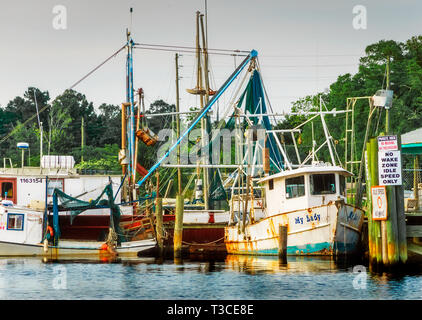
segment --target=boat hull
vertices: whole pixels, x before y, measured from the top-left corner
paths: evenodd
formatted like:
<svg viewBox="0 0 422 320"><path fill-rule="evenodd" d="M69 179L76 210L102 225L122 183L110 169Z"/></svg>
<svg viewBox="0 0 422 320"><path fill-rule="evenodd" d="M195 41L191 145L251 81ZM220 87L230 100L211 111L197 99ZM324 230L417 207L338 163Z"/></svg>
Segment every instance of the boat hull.
<svg viewBox="0 0 422 320"><path fill-rule="evenodd" d="M279 249L279 226L287 226L288 237L287 242L287 255L327 255L352 254L356 252L360 239L360 233L363 222L364 214L362 210L337 200L326 205L274 215L245 226L244 233L239 226L225 227L225 241L227 252L231 254L278 255Z"/></svg>
<svg viewBox="0 0 422 320"><path fill-rule="evenodd" d="M87 242L75 241L61 241L59 246L49 246L48 250L44 250L43 244L22 244L0 241L0 256L44 256L57 258L67 256L73 256L77 257L82 256L93 256L104 257L110 255L108 251L100 249L104 242L86 241ZM125 242L115 249L118 255L119 256L136 256L138 253L155 247L156 242L153 238L144 240Z"/></svg>

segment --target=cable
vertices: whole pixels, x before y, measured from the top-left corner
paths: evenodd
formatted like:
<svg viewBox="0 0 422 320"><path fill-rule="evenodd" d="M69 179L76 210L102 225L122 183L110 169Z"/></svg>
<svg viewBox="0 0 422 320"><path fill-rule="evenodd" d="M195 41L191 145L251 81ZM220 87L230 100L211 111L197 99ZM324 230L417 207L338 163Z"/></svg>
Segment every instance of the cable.
<svg viewBox="0 0 422 320"><path fill-rule="evenodd" d="M20 124L16 127L7 135L0 140L0 144L7 140L9 137L16 133L17 129L18 130L36 117L49 107L51 105L47 105L42 108L35 114L30 117L24 122ZM117 51L111 56L108 58L82 78L71 86L68 90L72 89L77 85L84 80L112 58L114 57L127 46L125 45Z"/></svg>
<svg viewBox="0 0 422 320"><path fill-rule="evenodd" d="M125 48L126 48L127 45L126 44L122 47L112 55L105 60L99 65L92 70L86 75L80 79L80 80L75 83L69 88L66 90L70 90L72 89L77 85L84 80L93 73L106 63L111 59L113 58L121 51Z"/></svg>
<svg viewBox="0 0 422 320"><path fill-rule="evenodd" d="M134 49L151 50L159 51L174 52L179 52L190 53L195 54L196 52L195 51L179 49L175 49L157 48L152 48L137 46L135 46ZM238 56L245 57L248 55L244 54L240 54L216 53L218 52L210 53L210 52L207 54L216 55L223 55L228 56L226 55L233 56Z"/></svg>
<svg viewBox="0 0 422 320"><path fill-rule="evenodd" d="M134 45L146 46L155 47L172 48L176 48L189 49L196 50L196 47L182 46L165 45L153 44L135 43ZM242 53L249 53L250 51L241 50L221 49L212 49L208 48L206 52L213 51L231 52Z"/></svg>

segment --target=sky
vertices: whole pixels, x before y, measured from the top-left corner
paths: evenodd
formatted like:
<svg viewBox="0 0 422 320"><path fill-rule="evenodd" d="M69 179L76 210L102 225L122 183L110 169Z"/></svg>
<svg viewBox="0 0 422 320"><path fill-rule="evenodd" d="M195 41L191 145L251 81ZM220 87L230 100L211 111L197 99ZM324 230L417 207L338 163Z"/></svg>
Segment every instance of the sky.
<svg viewBox="0 0 422 320"><path fill-rule="evenodd" d="M262 77L274 112L289 112L292 102L302 97L326 90L341 74L357 72L359 57L363 56L366 46L384 39L389 40L404 41L422 33L422 2L418 0L410 1L347 0L295 1L267 0L256 1L242 0L157 0L153 1L103 0L45 0L41 1L21 0L12 1L0 0L0 106L4 107L16 96L21 96L30 85L49 92L52 99L59 95L124 45L126 41L126 28L130 28L134 41L138 43L195 47L196 21L196 11L207 12L208 47L219 49L257 50ZM175 52L144 50L134 50L134 88L144 88L146 106L158 99L175 104L176 89L175 83ZM85 95L97 108L101 103L119 104L125 101L126 91L126 58L124 50L74 88ZM180 105L182 112L198 104L197 98L186 93L186 88L192 88L196 85L194 53L182 53L179 60L180 90ZM243 58L230 56L210 55L210 70L212 89L218 89ZM361 20L356 29L356 18L362 18L362 11L353 13L354 7L363 6L366 12L366 20ZM65 8L65 20L60 20L61 29L57 27L59 13L56 7ZM220 103L228 103L235 89L236 84ZM133 12L131 20L129 10L132 6Z"/></svg>

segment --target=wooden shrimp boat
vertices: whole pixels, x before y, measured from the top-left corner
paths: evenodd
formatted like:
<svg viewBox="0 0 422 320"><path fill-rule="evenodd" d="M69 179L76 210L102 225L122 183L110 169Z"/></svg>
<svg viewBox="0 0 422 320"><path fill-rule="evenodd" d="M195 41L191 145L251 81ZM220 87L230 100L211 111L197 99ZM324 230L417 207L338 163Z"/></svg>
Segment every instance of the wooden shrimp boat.
<svg viewBox="0 0 422 320"><path fill-rule="evenodd" d="M323 164L291 170L268 176L259 181L265 186L265 217L256 222L253 217L242 226L242 221L225 228L225 241L228 254L279 255L279 226L287 226L287 255L329 255L352 254L356 252L358 248L364 216L364 211L346 203L346 192L345 177L352 174L338 166L327 165Z"/></svg>

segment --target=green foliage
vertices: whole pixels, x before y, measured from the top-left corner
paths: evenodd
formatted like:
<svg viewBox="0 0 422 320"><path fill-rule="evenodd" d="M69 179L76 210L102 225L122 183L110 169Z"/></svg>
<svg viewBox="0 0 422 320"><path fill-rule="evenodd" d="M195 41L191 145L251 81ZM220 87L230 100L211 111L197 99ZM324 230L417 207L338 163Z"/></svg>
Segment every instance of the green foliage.
<svg viewBox="0 0 422 320"><path fill-rule="evenodd" d="M394 91L393 105L390 111L390 128L394 134L402 134L420 127L422 123L422 36L415 36L403 43L390 40L382 40L367 47L365 51L366 55L361 58L358 72L353 75L349 74L339 75L336 81L330 85L329 92L319 93L314 96L308 96L297 101L293 105L292 112L319 110L319 96L321 95L328 110L346 110L347 97L356 97L373 96L379 89L387 88L386 65L388 60L390 67L390 89ZM357 100L355 108L356 160L360 160L369 112L368 99ZM336 148L342 162L344 161L345 115L327 116L325 118L333 138L337 143ZM312 147L311 139L312 127L308 124L303 127L303 131L301 136L302 144L299 148L301 155L307 154ZM385 111L381 110L376 115L369 135L375 135L385 129ZM277 128L293 128L311 116L289 116L282 123L278 124ZM314 123L314 135L319 146L324 138L320 124ZM321 156L323 161L329 161L328 152L323 152ZM291 138L286 135L286 144L292 144Z"/></svg>
<svg viewBox="0 0 422 320"><path fill-rule="evenodd" d="M105 103L95 109L93 103L88 101L85 95L70 89L50 102L49 93L30 86L22 96L16 97L8 103L6 107L0 107L0 140L13 131L13 134L0 144L1 157L10 157L16 165L20 162L20 154L16 147L17 142L29 142L31 150L30 165L39 165L39 142L40 132L36 116L27 122L36 112L36 105L39 110L46 108L40 115L40 120L43 124L44 140L44 154L50 154L73 155L80 168L92 168L97 167L109 170L121 170L117 160L121 141L121 110L119 106ZM394 134L402 134L422 126L422 36L415 36L404 42L383 40L367 46L364 57L360 59L359 69L356 74L341 74L330 86L328 91L301 98L294 103L291 111L296 113L320 110L320 96L325 104L322 108L341 110L346 109L347 97L373 96L378 90L386 87L386 62L390 64L390 89L394 91L393 106L390 111L390 127ZM319 146L325 139L320 121L315 121L313 126L309 123L302 127L302 133L294 135L302 161L312 148L314 138ZM360 159L369 111L368 100L360 100L355 104L356 161ZM344 161L345 113L334 117L330 115L325 117L331 135L336 143L336 149L342 161ZM166 141L159 141L155 146L148 147L140 141L138 153L138 163L149 169L157 160L157 151ZM174 123L175 117L169 115L162 117L144 118L148 127L156 134L163 128L175 128ZM311 117L299 115L290 115L276 125L277 129L292 129ZM150 105L147 114L175 112L175 104L169 104L162 100L157 100ZM286 145L288 154L291 159L296 159L296 154L290 133L279 137L282 144ZM374 136L375 130L382 131L385 127L385 111L376 113L374 127L370 133ZM81 146L82 119L84 119L84 138L85 146L83 152L84 162L79 163L82 155ZM319 160L330 161L328 151L318 153ZM187 154L193 145L182 145L182 154ZM180 126L185 127L193 120L193 116Z"/></svg>

